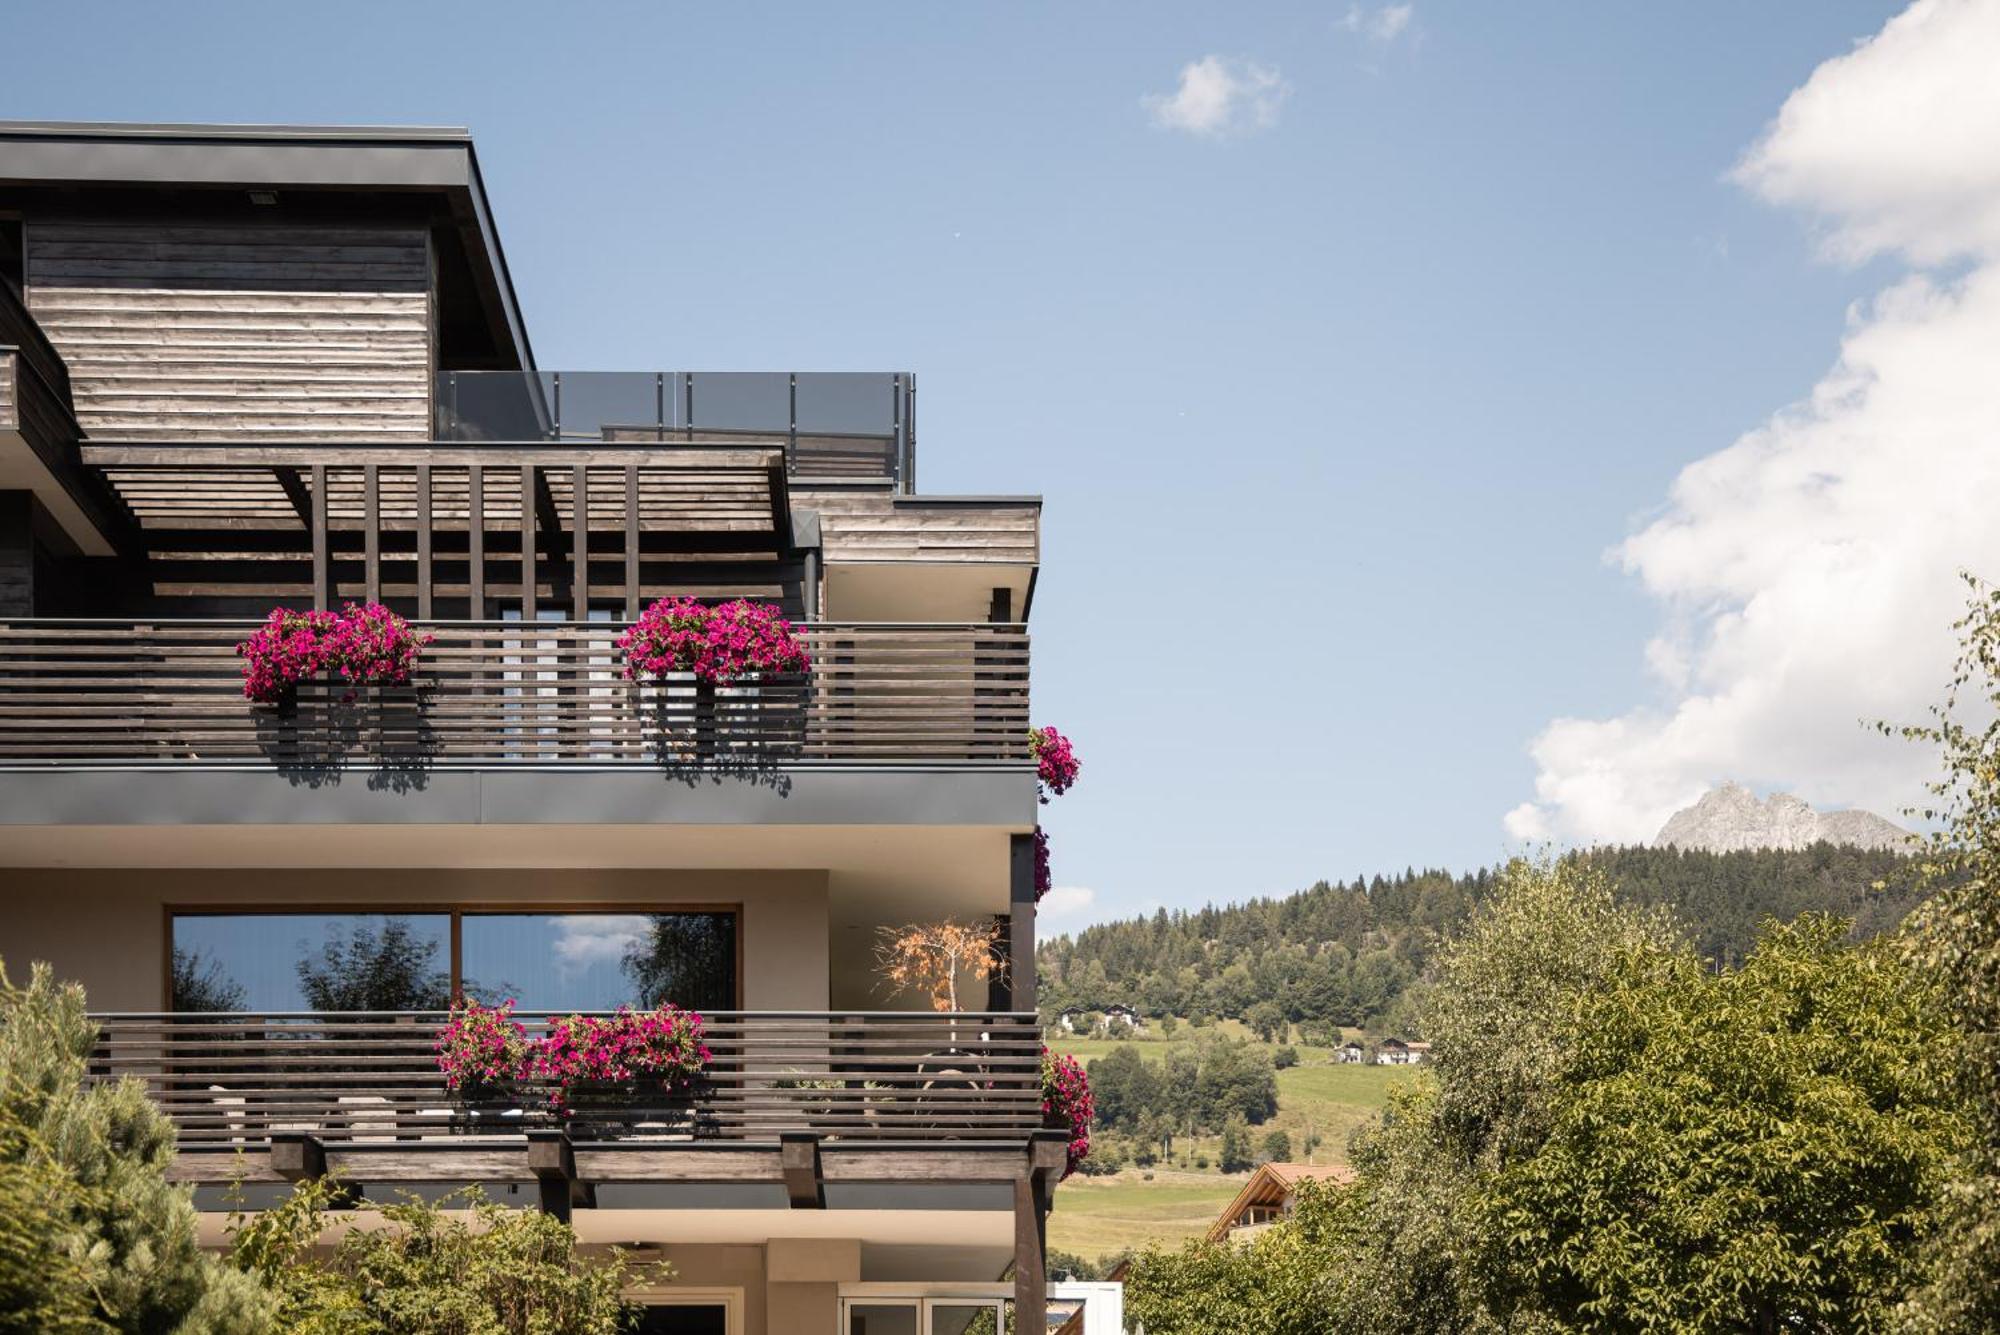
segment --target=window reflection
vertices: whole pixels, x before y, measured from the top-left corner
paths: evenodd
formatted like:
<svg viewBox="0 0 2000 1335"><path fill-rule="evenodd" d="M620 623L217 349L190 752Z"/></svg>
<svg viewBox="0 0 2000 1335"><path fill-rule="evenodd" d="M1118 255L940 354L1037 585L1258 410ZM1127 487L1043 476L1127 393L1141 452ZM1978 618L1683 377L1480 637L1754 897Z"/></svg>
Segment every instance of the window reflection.
<svg viewBox="0 0 2000 1335"><path fill-rule="evenodd" d="M448 1008L451 994L448 915L320 914L176 915L172 925L171 1006L175 1011L424 1010Z"/></svg>
<svg viewBox="0 0 2000 1335"><path fill-rule="evenodd" d="M452 918L460 924L459 988L466 995L491 1004L511 997L527 1011L611 1010L623 1005L647 1008L666 1002L707 1012L736 1006L736 916L731 912L681 911L657 913L299 913L175 914L171 924L170 1006L176 1012L445 1010L453 1003Z"/></svg>
<svg viewBox="0 0 2000 1335"><path fill-rule="evenodd" d="M680 912L652 914L582 913L466 914L461 924L466 993L490 1004L511 996L526 1010L608 1010L623 1005L650 1007L665 1002L702 1010L730 1009L735 1003L735 915L715 912ZM475 983L475 979L508 979L505 985Z"/></svg>

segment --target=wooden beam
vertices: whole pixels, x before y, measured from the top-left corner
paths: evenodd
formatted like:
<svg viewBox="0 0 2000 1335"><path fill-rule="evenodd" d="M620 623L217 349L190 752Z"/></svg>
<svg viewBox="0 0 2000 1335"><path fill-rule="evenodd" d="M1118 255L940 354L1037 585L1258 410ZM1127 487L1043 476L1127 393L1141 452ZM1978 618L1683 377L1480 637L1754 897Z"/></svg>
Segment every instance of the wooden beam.
<svg viewBox="0 0 2000 1335"><path fill-rule="evenodd" d="M433 617L434 572L432 542L432 486L431 467L420 463L415 471L416 538L418 611L419 619L428 620Z"/></svg>
<svg viewBox="0 0 2000 1335"><path fill-rule="evenodd" d="M380 519L379 468L371 462L363 467L364 482L363 515L366 598L369 603L379 602L381 585L380 558Z"/></svg>
<svg viewBox="0 0 2000 1335"><path fill-rule="evenodd" d="M559 1130L537 1129L528 1131L527 1156L528 1167L538 1182L541 1209L566 1223L577 1205L591 1206L594 1202L594 1188L579 1179L571 1140L566 1132Z"/></svg>
<svg viewBox="0 0 2000 1335"><path fill-rule="evenodd" d="M311 472L312 509L309 527L312 547L314 608L322 611L329 607L331 590L328 518L327 471L324 465L313 465Z"/></svg>
<svg viewBox="0 0 2000 1335"><path fill-rule="evenodd" d="M327 1171L325 1146L315 1135L299 1132L274 1132L271 1137L270 1168L276 1175L286 1181L293 1182L324 1177Z"/></svg>
<svg viewBox="0 0 2000 1335"><path fill-rule="evenodd" d="M521 569L520 615L523 623L533 623L537 618L536 608L537 494L537 470L531 465L524 465L521 470L521 488L519 521Z"/></svg>
<svg viewBox="0 0 2000 1335"><path fill-rule="evenodd" d="M1038 1005L1035 966L1036 895L1035 890L1035 835L1017 835L1010 838L1010 870L1009 955L1010 1009L1018 1012L1035 1011Z"/></svg>
<svg viewBox="0 0 2000 1335"><path fill-rule="evenodd" d="M572 470L571 506L572 520L572 619L581 622L589 619L588 502L587 468L579 463Z"/></svg>
<svg viewBox="0 0 2000 1335"><path fill-rule="evenodd" d="M627 620L637 620L641 611L640 562L640 505L639 470L636 465L628 465L624 471L624 562L625 612Z"/></svg>
<svg viewBox="0 0 2000 1335"><path fill-rule="evenodd" d="M1015 1258L1014 1263L1014 1298L1017 1329L1024 1332L1045 1330L1047 1303L1046 1250L1046 1187L1039 1178L1026 1177L1014 1183Z"/></svg>
<svg viewBox="0 0 2000 1335"><path fill-rule="evenodd" d="M281 467L274 470L276 478L302 523L310 529L312 501L299 475L298 469L290 467Z"/></svg>
<svg viewBox="0 0 2000 1335"><path fill-rule="evenodd" d="M780 1157L781 1171L791 1207L796 1209L825 1207L823 1180L820 1165L818 1136L809 1132L781 1132L780 1137Z"/></svg>
<svg viewBox="0 0 2000 1335"><path fill-rule="evenodd" d="M483 480L483 468L475 464L468 467L468 615L471 620L485 619L485 526Z"/></svg>
<svg viewBox="0 0 2000 1335"><path fill-rule="evenodd" d="M572 466L581 455L593 466L641 465L651 471L710 473L768 472L774 465L782 467L783 448L675 443L668 446L570 446L537 448L505 445L480 446L408 444L359 446L329 441L324 444L260 444L256 443L134 444L86 443L79 446L80 462L93 467L150 468L279 467L360 466L389 457L399 464L421 459L435 467L461 467L473 464L513 468L526 464L541 467Z"/></svg>

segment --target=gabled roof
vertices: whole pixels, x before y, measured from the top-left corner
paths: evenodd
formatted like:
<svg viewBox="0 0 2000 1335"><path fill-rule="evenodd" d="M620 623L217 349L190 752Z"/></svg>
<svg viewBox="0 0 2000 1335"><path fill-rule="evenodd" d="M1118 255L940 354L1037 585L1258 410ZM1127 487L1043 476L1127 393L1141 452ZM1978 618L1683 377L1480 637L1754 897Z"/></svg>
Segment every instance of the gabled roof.
<svg viewBox="0 0 2000 1335"><path fill-rule="evenodd" d="M1342 1184L1353 1180L1353 1170L1343 1165L1321 1165L1286 1162L1270 1162L1259 1166L1236 1196L1230 1201L1206 1235L1207 1241L1216 1243L1226 1237L1244 1210L1256 1205L1279 1206L1295 1194L1299 1183L1309 1180Z"/></svg>

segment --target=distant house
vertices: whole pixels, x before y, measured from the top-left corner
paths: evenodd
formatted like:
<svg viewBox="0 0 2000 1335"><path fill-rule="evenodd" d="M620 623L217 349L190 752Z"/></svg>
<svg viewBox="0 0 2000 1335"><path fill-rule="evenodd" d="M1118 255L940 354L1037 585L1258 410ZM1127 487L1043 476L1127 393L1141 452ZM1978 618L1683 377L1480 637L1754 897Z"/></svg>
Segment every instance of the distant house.
<svg viewBox="0 0 2000 1335"><path fill-rule="evenodd" d="M1145 1028L1145 1019L1133 1008L1120 1004L1114 1004L1100 1013L1083 1006L1067 1007L1056 1016L1056 1025L1066 1034L1106 1035L1119 1026L1132 1033L1142 1033Z"/></svg>
<svg viewBox="0 0 2000 1335"><path fill-rule="evenodd" d="M1208 1242L1219 1242L1234 1235L1255 1236L1245 1230L1257 1230L1281 1218L1292 1209L1300 1182L1311 1180L1340 1184L1352 1181L1353 1171L1343 1166L1271 1162L1259 1166L1242 1189L1223 1211L1206 1235Z"/></svg>
<svg viewBox="0 0 2000 1335"><path fill-rule="evenodd" d="M1366 1059L1366 1052L1362 1045L1357 1042L1351 1041L1342 1045L1335 1050L1335 1059L1338 1064L1363 1064Z"/></svg>
<svg viewBox="0 0 2000 1335"><path fill-rule="evenodd" d="M1377 1049L1376 1064L1385 1065L1405 1065L1420 1064L1430 1060L1431 1046L1428 1042L1408 1042L1395 1038L1384 1039Z"/></svg>

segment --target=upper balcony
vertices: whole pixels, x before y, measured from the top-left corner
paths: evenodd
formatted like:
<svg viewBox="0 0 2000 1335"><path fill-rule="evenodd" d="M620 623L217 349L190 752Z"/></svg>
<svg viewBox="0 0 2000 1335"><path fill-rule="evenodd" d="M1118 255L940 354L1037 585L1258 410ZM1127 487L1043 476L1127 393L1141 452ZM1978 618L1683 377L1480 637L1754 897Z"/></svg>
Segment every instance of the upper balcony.
<svg viewBox="0 0 2000 1335"><path fill-rule="evenodd" d="M787 475L803 481L882 484L905 494L915 490L915 377L907 373L448 371L438 373L434 395L436 441L454 443L635 443L704 440L754 446L782 446Z"/></svg>

